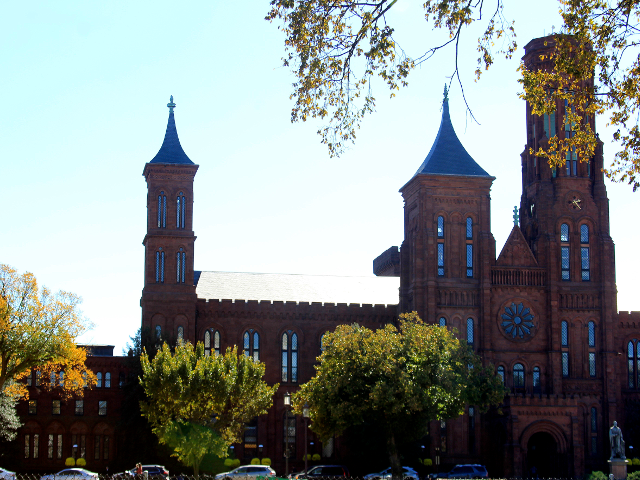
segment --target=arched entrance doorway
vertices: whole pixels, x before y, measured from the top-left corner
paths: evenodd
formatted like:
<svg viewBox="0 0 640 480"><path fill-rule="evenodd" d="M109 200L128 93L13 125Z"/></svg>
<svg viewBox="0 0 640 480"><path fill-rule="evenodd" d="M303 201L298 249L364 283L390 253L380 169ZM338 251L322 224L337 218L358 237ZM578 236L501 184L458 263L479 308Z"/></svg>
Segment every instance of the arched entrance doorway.
<svg viewBox="0 0 640 480"><path fill-rule="evenodd" d="M526 470L525 475L534 478L551 478L561 476L563 468L560 461L560 457L556 441L552 435L546 432L538 432L531 435L527 444Z"/></svg>

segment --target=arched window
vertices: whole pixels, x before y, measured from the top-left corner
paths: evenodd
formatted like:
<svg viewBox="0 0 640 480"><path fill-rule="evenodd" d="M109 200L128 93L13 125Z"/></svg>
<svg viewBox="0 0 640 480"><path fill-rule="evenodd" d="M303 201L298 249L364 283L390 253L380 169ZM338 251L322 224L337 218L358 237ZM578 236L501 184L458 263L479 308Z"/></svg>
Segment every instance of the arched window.
<svg viewBox="0 0 640 480"><path fill-rule="evenodd" d="M561 226L561 233L560 237L561 245L561 279L564 281L570 281L570 257L569 234L569 228L568 224L564 223Z"/></svg>
<svg viewBox="0 0 640 480"><path fill-rule="evenodd" d="M513 386L515 392L523 392L525 385L525 373L524 366L520 363L516 363L513 367Z"/></svg>
<svg viewBox="0 0 640 480"><path fill-rule="evenodd" d="M639 383L640 377L639 378L640 366L640 351L637 338L629 341L627 346L628 368L628 388L638 388L640 387Z"/></svg>
<svg viewBox="0 0 640 480"><path fill-rule="evenodd" d="M155 266L155 277L156 283L164 283L164 275L165 257L165 253L162 249L162 246L156 251Z"/></svg>
<svg viewBox="0 0 640 480"><path fill-rule="evenodd" d="M204 334L204 345L205 355L208 356L211 354L212 347L213 345L213 351L215 355L220 355L220 333L217 329L212 334L210 330L206 330Z"/></svg>
<svg viewBox="0 0 640 480"><path fill-rule="evenodd" d="M102 388L103 377L101 372L98 372L96 375L97 380L96 387L98 388Z"/></svg>
<svg viewBox="0 0 640 480"><path fill-rule="evenodd" d="M296 418L294 414L290 410L286 410L284 414L283 423L284 428L283 435L284 445L283 452L283 456L287 456L290 458L296 458Z"/></svg>
<svg viewBox="0 0 640 480"><path fill-rule="evenodd" d="M221 349L220 332L216 330L213 335L213 348L216 355L218 355L221 353Z"/></svg>
<svg viewBox="0 0 640 480"><path fill-rule="evenodd" d="M167 204L165 192L162 190L158 196L158 207L157 212L158 210L157 227L160 228L166 228L166 216Z"/></svg>
<svg viewBox="0 0 640 480"><path fill-rule="evenodd" d="M467 333L467 343L473 347L474 345L474 323L473 318L468 318L466 327Z"/></svg>
<svg viewBox="0 0 640 480"><path fill-rule="evenodd" d="M439 326L441 327L445 327L446 325L446 318L444 317L440 317L439 320Z"/></svg>
<svg viewBox="0 0 640 480"><path fill-rule="evenodd" d="M581 254L581 275L582 281L590 281L590 258L589 235L589 229L588 225L583 224L580 228Z"/></svg>
<svg viewBox="0 0 640 480"><path fill-rule="evenodd" d="M162 329L160 325L155 326L156 340L161 340L162 334Z"/></svg>
<svg viewBox="0 0 640 480"><path fill-rule="evenodd" d="M437 219L437 237L440 238L444 238L444 217L442 216L438 216Z"/></svg>
<svg viewBox="0 0 640 480"><path fill-rule="evenodd" d="M176 279L177 283L185 283L185 273L186 257L186 253L182 247L180 247L178 252L176 252Z"/></svg>
<svg viewBox="0 0 640 480"><path fill-rule="evenodd" d="M178 326L177 333L177 337L179 341L183 341L184 339L184 327L182 326Z"/></svg>
<svg viewBox="0 0 640 480"><path fill-rule="evenodd" d="M567 150L566 155L566 176L577 176L577 158L576 147L572 146ZM575 123L567 121L566 116L565 117L565 138L568 140L575 135ZM574 112L576 108L572 105L565 99L565 116L566 115L570 112Z"/></svg>
<svg viewBox="0 0 640 480"><path fill-rule="evenodd" d="M111 388L111 374L110 372L106 372L105 374L104 383L104 387L107 388Z"/></svg>
<svg viewBox="0 0 640 480"><path fill-rule="evenodd" d="M595 347L595 322L593 321L589 321L588 324L588 343L589 347Z"/></svg>
<svg viewBox="0 0 640 480"><path fill-rule="evenodd" d="M259 361L260 342L258 333L252 329L244 332L243 339L243 343L244 351L245 355L253 358L255 362Z"/></svg>
<svg viewBox="0 0 640 480"><path fill-rule="evenodd" d="M324 352L325 348L324 341L324 337L326 332L324 333L322 333L320 337L320 351L321 353Z"/></svg>
<svg viewBox="0 0 640 480"><path fill-rule="evenodd" d="M505 382L505 370L504 366L501 365L497 367L497 373L498 375L501 379L503 386Z"/></svg>
<svg viewBox="0 0 640 480"><path fill-rule="evenodd" d="M473 227L472 217L467 217L466 222L466 274L467 278L473 278L474 274L473 269Z"/></svg>
<svg viewBox="0 0 640 480"><path fill-rule="evenodd" d="M538 394L541 393L541 384L540 373L540 369L537 365L533 369L532 382L533 392Z"/></svg>
<svg viewBox="0 0 640 480"><path fill-rule="evenodd" d="M282 362L282 371L281 378L282 382L289 382L296 383L298 380L298 335L290 330L282 334L281 354Z"/></svg>
<svg viewBox="0 0 640 480"><path fill-rule="evenodd" d="M176 228L181 229L185 229L185 211L186 205L185 198L183 192L179 192L177 196L176 205Z"/></svg>
<svg viewBox="0 0 640 480"><path fill-rule="evenodd" d="M437 272L438 276L445 276L445 258L444 235L444 220L443 216L437 216L437 236L438 240L437 247Z"/></svg>

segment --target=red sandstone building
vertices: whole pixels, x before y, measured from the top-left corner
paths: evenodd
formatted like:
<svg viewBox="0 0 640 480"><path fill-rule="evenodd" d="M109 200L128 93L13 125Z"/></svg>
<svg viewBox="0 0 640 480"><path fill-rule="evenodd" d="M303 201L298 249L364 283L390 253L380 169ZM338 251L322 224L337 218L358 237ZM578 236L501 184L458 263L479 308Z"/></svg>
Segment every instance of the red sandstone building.
<svg viewBox="0 0 640 480"><path fill-rule="evenodd" d="M192 342L202 341L211 354L233 345L266 364L266 381L281 384L270 411L247 427L243 443L234 447L238 458L269 457L278 471L283 472L287 431L292 464L301 467L304 450L304 425L301 419L287 419L282 398L311 377L316 356L320 353L323 333L342 323L357 322L373 329L395 320L400 312L416 310L426 322L455 327L486 363L492 363L510 391L500 413L493 411L481 416L471 405L463 417L431 424L425 454L445 466L460 463L484 463L492 476L526 476L535 469L540 476L579 476L593 469L605 469L609 452L607 429L616 419L625 432L632 426L624 423L629 406L640 400L640 312L617 313L613 240L609 234L608 201L602 171L602 144L588 163L569 158L565 168L555 170L529 153L553 134L566 135L563 119L566 105L558 105L554 115L533 116L527 107L526 145L522 156L522 193L519 220L499 255L490 228L490 189L494 179L474 161L458 140L451 123L445 97L440 129L432 148L417 172L400 190L404 200L405 235L401 248L392 247L374 261L375 277L342 277L194 271L193 180L198 168L180 146L171 102L167 131L160 152L143 168L147 186L147 233L145 237L145 282L141 301L143 322L159 339L181 337ZM47 457L44 437L55 428L45 422L27 423L18 440L24 446L40 431L40 457ZM529 68L551 68L538 59L546 39L535 39L526 46L524 61ZM311 434L309 451L332 459L340 454L340 438L321 446ZM95 451L99 435L108 435L97 418L84 426L88 449ZM74 435L73 421L61 426L66 434Z"/></svg>

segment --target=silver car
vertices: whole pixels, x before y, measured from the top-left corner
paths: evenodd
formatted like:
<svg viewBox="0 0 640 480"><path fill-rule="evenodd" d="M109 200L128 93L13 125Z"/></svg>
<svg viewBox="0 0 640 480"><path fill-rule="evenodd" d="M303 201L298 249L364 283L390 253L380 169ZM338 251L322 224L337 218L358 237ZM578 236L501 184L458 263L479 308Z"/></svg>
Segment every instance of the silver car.
<svg viewBox="0 0 640 480"><path fill-rule="evenodd" d="M55 474L51 474L42 476L40 480L98 480L98 474L81 468L67 468Z"/></svg>
<svg viewBox="0 0 640 480"><path fill-rule="evenodd" d="M392 477L391 467L390 467L380 472L369 474L364 476L364 480L390 480ZM403 478L405 480L419 480L419 475L412 467L402 466Z"/></svg>
<svg viewBox="0 0 640 480"><path fill-rule="evenodd" d="M15 480L16 476L15 472L9 471L5 469L1 468L0 469L0 480Z"/></svg>
<svg viewBox="0 0 640 480"><path fill-rule="evenodd" d="M245 465L237 468L231 471L218 474L215 478L217 480L254 480L258 477L275 477L276 473L270 466L262 465Z"/></svg>

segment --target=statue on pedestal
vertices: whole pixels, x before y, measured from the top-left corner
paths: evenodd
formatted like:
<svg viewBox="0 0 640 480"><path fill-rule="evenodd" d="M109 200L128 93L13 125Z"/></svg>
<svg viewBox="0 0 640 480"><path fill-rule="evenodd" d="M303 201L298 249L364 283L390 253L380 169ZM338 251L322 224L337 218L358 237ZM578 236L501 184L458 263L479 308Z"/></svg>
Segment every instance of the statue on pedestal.
<svg viewBox="0 0 640 480"><path fill-rule="evenodd" d="M611 455L610 459L612 460L617 457L623 460L626 460L625 453L625 442L624 442L621 430L617 425L617 421L613 421L613 425L610 429L609 433L609 437L611 450Z"/></svg>

